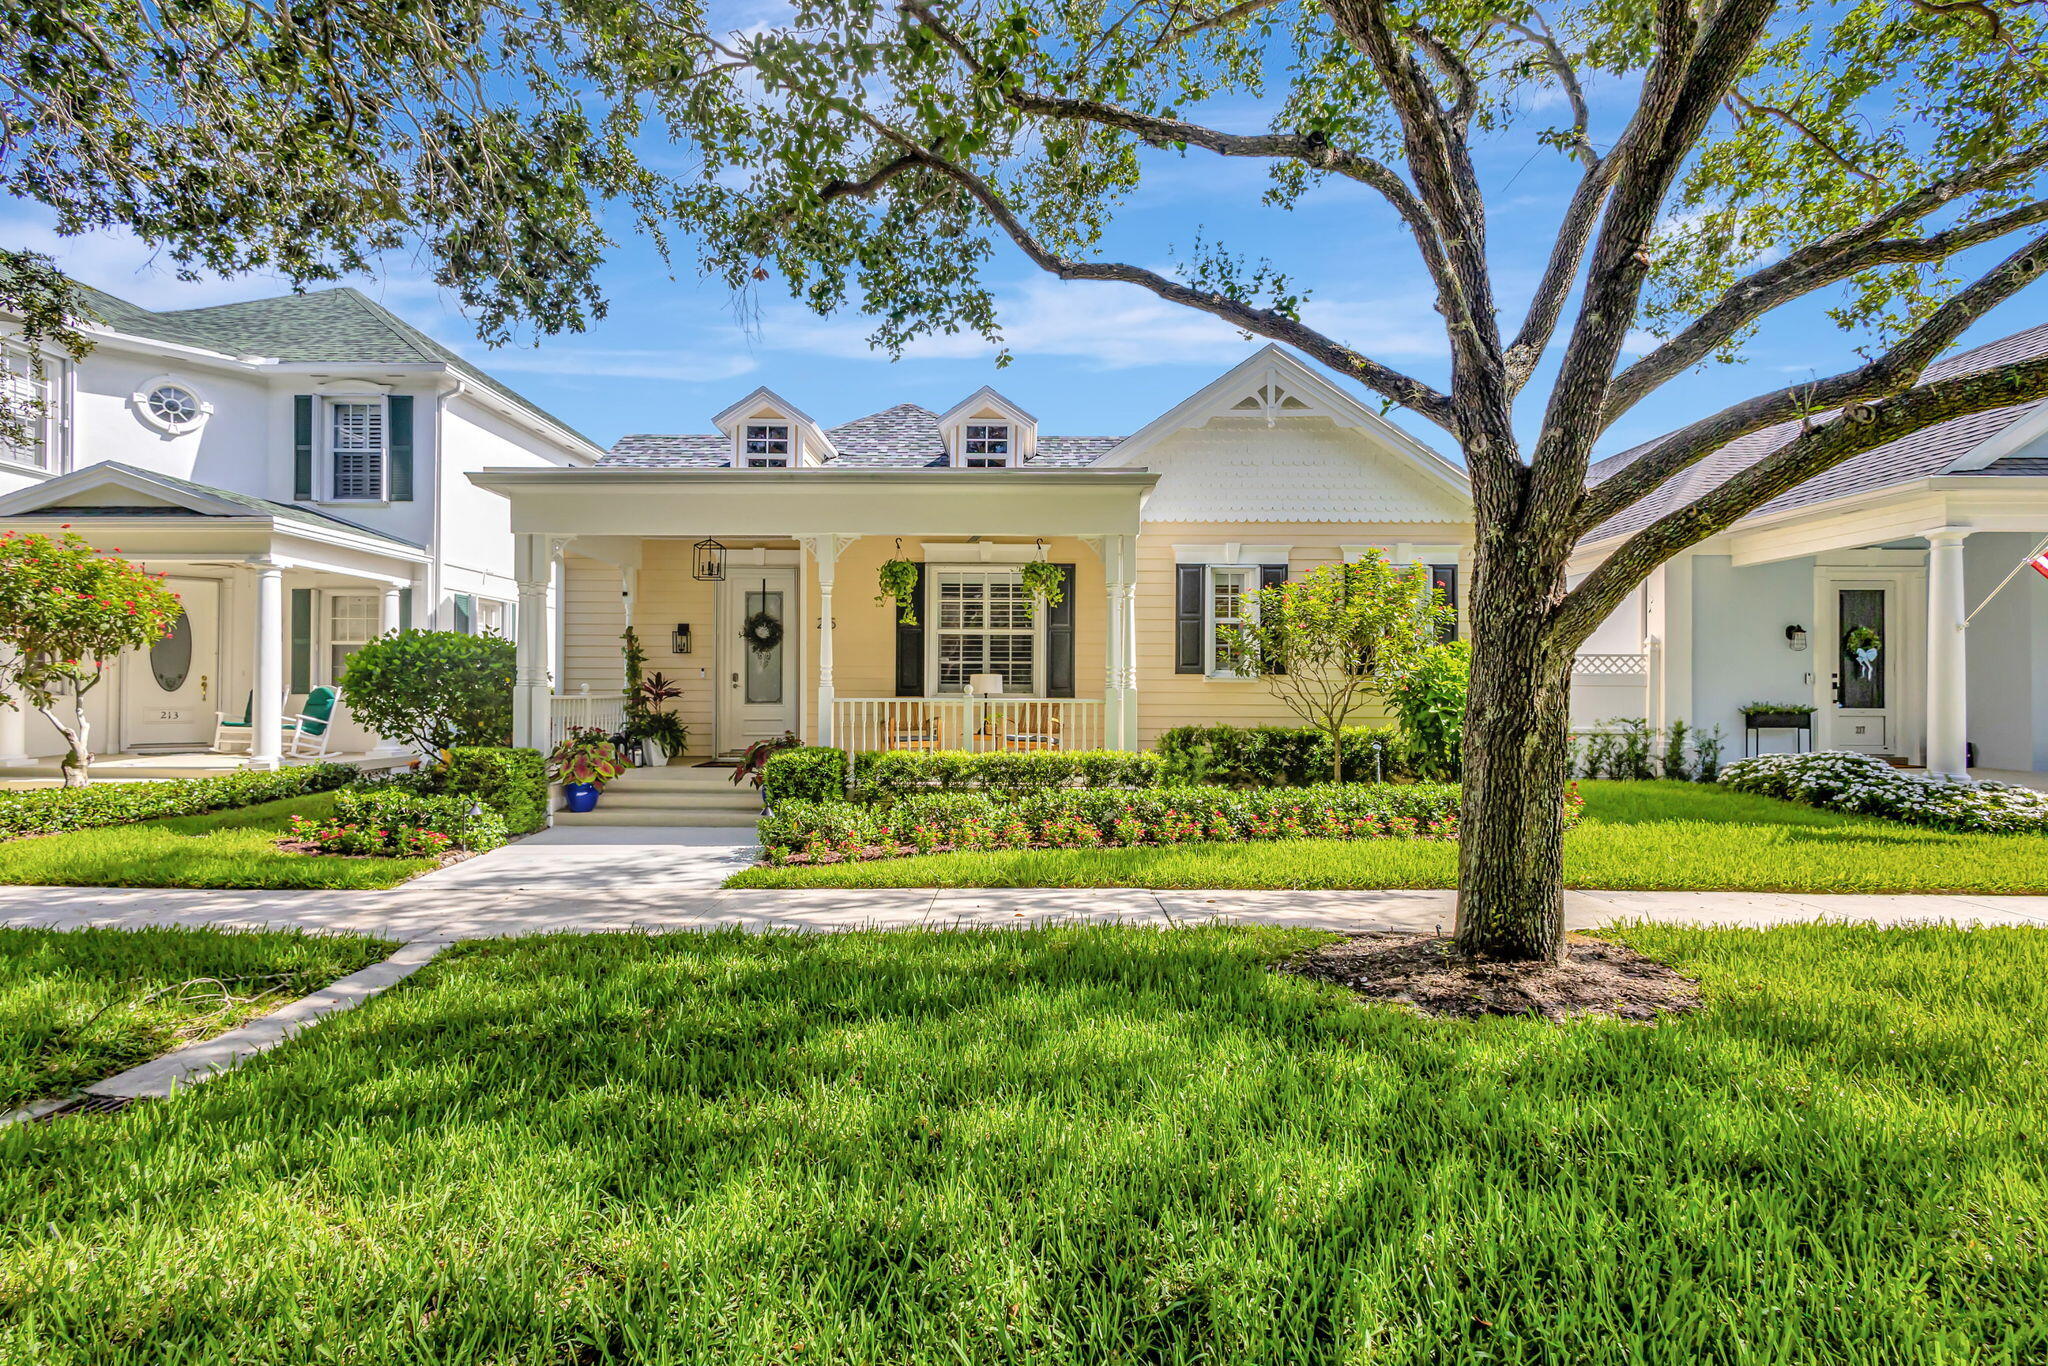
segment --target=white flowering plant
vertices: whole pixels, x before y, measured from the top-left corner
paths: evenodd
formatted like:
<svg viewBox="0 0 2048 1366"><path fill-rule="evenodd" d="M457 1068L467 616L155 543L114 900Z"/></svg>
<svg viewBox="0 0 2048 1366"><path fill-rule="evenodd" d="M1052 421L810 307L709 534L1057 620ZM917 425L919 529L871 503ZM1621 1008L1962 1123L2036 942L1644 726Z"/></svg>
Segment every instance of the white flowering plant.
<svg viewBox="0 0 2048 1366"><path fill-rule="evenodd" d="M1801 802L1823 808L1896 820L1904 823L1959 832L2048 833L2048 794L2008 784L1900 770L1868 754L1839 751L1823 751L1805 754L1771 754L1737 761L1722 771L1719 781L1735 790Z"/></svg>

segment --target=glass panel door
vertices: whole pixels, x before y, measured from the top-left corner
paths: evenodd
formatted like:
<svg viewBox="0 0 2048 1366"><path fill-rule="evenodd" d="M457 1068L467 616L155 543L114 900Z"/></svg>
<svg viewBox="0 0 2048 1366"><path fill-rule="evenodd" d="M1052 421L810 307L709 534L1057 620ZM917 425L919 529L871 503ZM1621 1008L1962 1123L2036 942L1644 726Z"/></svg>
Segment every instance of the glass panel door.
<svg viewBox="0 0 2048 1366"><path fill-rule="evenodd" d="M1850 710L1877 710L1886 707L1885 590L1875 588L1839 589L1838 602L1838 676L1840 680L1839 707Z"/></svg>

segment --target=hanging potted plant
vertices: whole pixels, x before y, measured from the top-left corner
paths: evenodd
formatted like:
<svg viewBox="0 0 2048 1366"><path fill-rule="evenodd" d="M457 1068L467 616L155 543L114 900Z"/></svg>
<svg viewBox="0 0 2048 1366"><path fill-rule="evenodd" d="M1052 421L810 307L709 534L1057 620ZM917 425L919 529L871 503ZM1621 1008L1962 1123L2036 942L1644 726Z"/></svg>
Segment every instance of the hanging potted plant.
<svg viewBox="0 0 2048 1366"><path fill-rule="evenodd" d="M1859 674L1863 679L1871 679L1874 675L1874 666L1882 647L1882 638L1873 628L1859 625L1850 629L1843 638L1843 648L1855 664Z"/></svg>
<svg viewBox="0 0 2048 1366"><path fill-rule="evenodd" d="M581 813L595 809L601 788L627 768L612 740L597 727L574 727L550 757L550 765L555 775L563 784L568 811Z"/></svg>
<svg viewBox="0 0 2048 1366"><path fill-rule="evenodd" d="M1024 563L1019 571L1029 610L1034 611L1040 602L1047 608L1058 607L1064 598L1065 574L1061 565L1040 559Z"/></svg>
<svg viewBox="0 0 2048 1366"><path fill-rule="evenodd" d="M899 614L898 620L901 625L917 626L916 597L920 568L918 562L901 558L893 558L880 564L878 574L879 592L875 600L878 606L893 599Z"/></svg>

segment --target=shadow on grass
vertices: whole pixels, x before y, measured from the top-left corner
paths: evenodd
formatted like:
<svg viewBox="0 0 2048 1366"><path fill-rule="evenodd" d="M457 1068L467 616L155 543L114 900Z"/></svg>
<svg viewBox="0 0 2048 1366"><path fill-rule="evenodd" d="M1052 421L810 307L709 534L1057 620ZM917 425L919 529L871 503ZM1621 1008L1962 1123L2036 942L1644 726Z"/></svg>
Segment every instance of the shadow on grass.
<svg viewBox="0 0 2048 1366"><path fill-rule="evenodd" d="M2020 1360L2044 1345L2034 1308L2041 1163L2048 932L1873 931L1839 925L1759 932L1634 929L1637 945L1702 975L1715 1007L1665 1025L1429 1022L1267 969L1317 936L1269 929L1068 929L974 933L550 938L456 949L401 988L232 1078L149 1113L0 1137L0 1202L19 1216L0 1248L0 1354L33 1347L36 1361L293 1360L315 1353L453 1362L1465 1361Z"/></svg>

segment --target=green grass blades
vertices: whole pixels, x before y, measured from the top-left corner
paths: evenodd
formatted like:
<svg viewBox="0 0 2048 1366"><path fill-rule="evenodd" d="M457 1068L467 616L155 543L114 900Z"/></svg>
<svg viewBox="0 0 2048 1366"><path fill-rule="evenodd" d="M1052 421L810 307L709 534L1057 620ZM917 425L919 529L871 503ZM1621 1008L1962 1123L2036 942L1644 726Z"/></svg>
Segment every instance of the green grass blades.
<svg viewBox="0 0 2048 1366"><path fill-rule="evenodd" d="M1582 783L1586 819L1565 838L1565 873L1569 887L1612 890L1725 890L1806 892L2026 894L2048 892L2048 840L2036 835L1948 834L1690 783L1651 781ZM1376 839L1355 841L1312 840L1111 849L975 852L813 867L758 868L741 871L727 882L735 887L1120 886L1164 888L1450 888L1456 885L1456 846L1450 842Z"/></svg>
<svg viewBox="0 0 2048 1366"><path fill-rule="evenodd" d="M39 1098L63 1095L197 1039L217 1034L389 955L395 944L362 938L176 929L54 931L0 928L0 1112Z"/></svg>
<svg viewBox="0 0 2048 1366"><path fill-rule="evenodd" d="M0 884L273 889L379 889L394 886L437 866L432 859L355 858L282 852L276 845L294 814L317 818L333 812L334 795L323 793L197 816L174 818L0 843Z"/></svg>
<svg viewBox="0 0 2048 1366"><path fill-rule="evenodd" d="M52 1366L305 1361L900 1366L1012 1363L1476 1364L2023 1363L2048 1359L2040 1297L2048 1188L2048 930L1893 930L1804 926L1761 932L1635 927L1625 937L1705 981L1708 1011L1661 1024L1426 1021L1266 969L1314 934L1242 928L555 938L459 947L407 983L192 1095L118 1117L0 1131L0 1359Z"/></svg>

